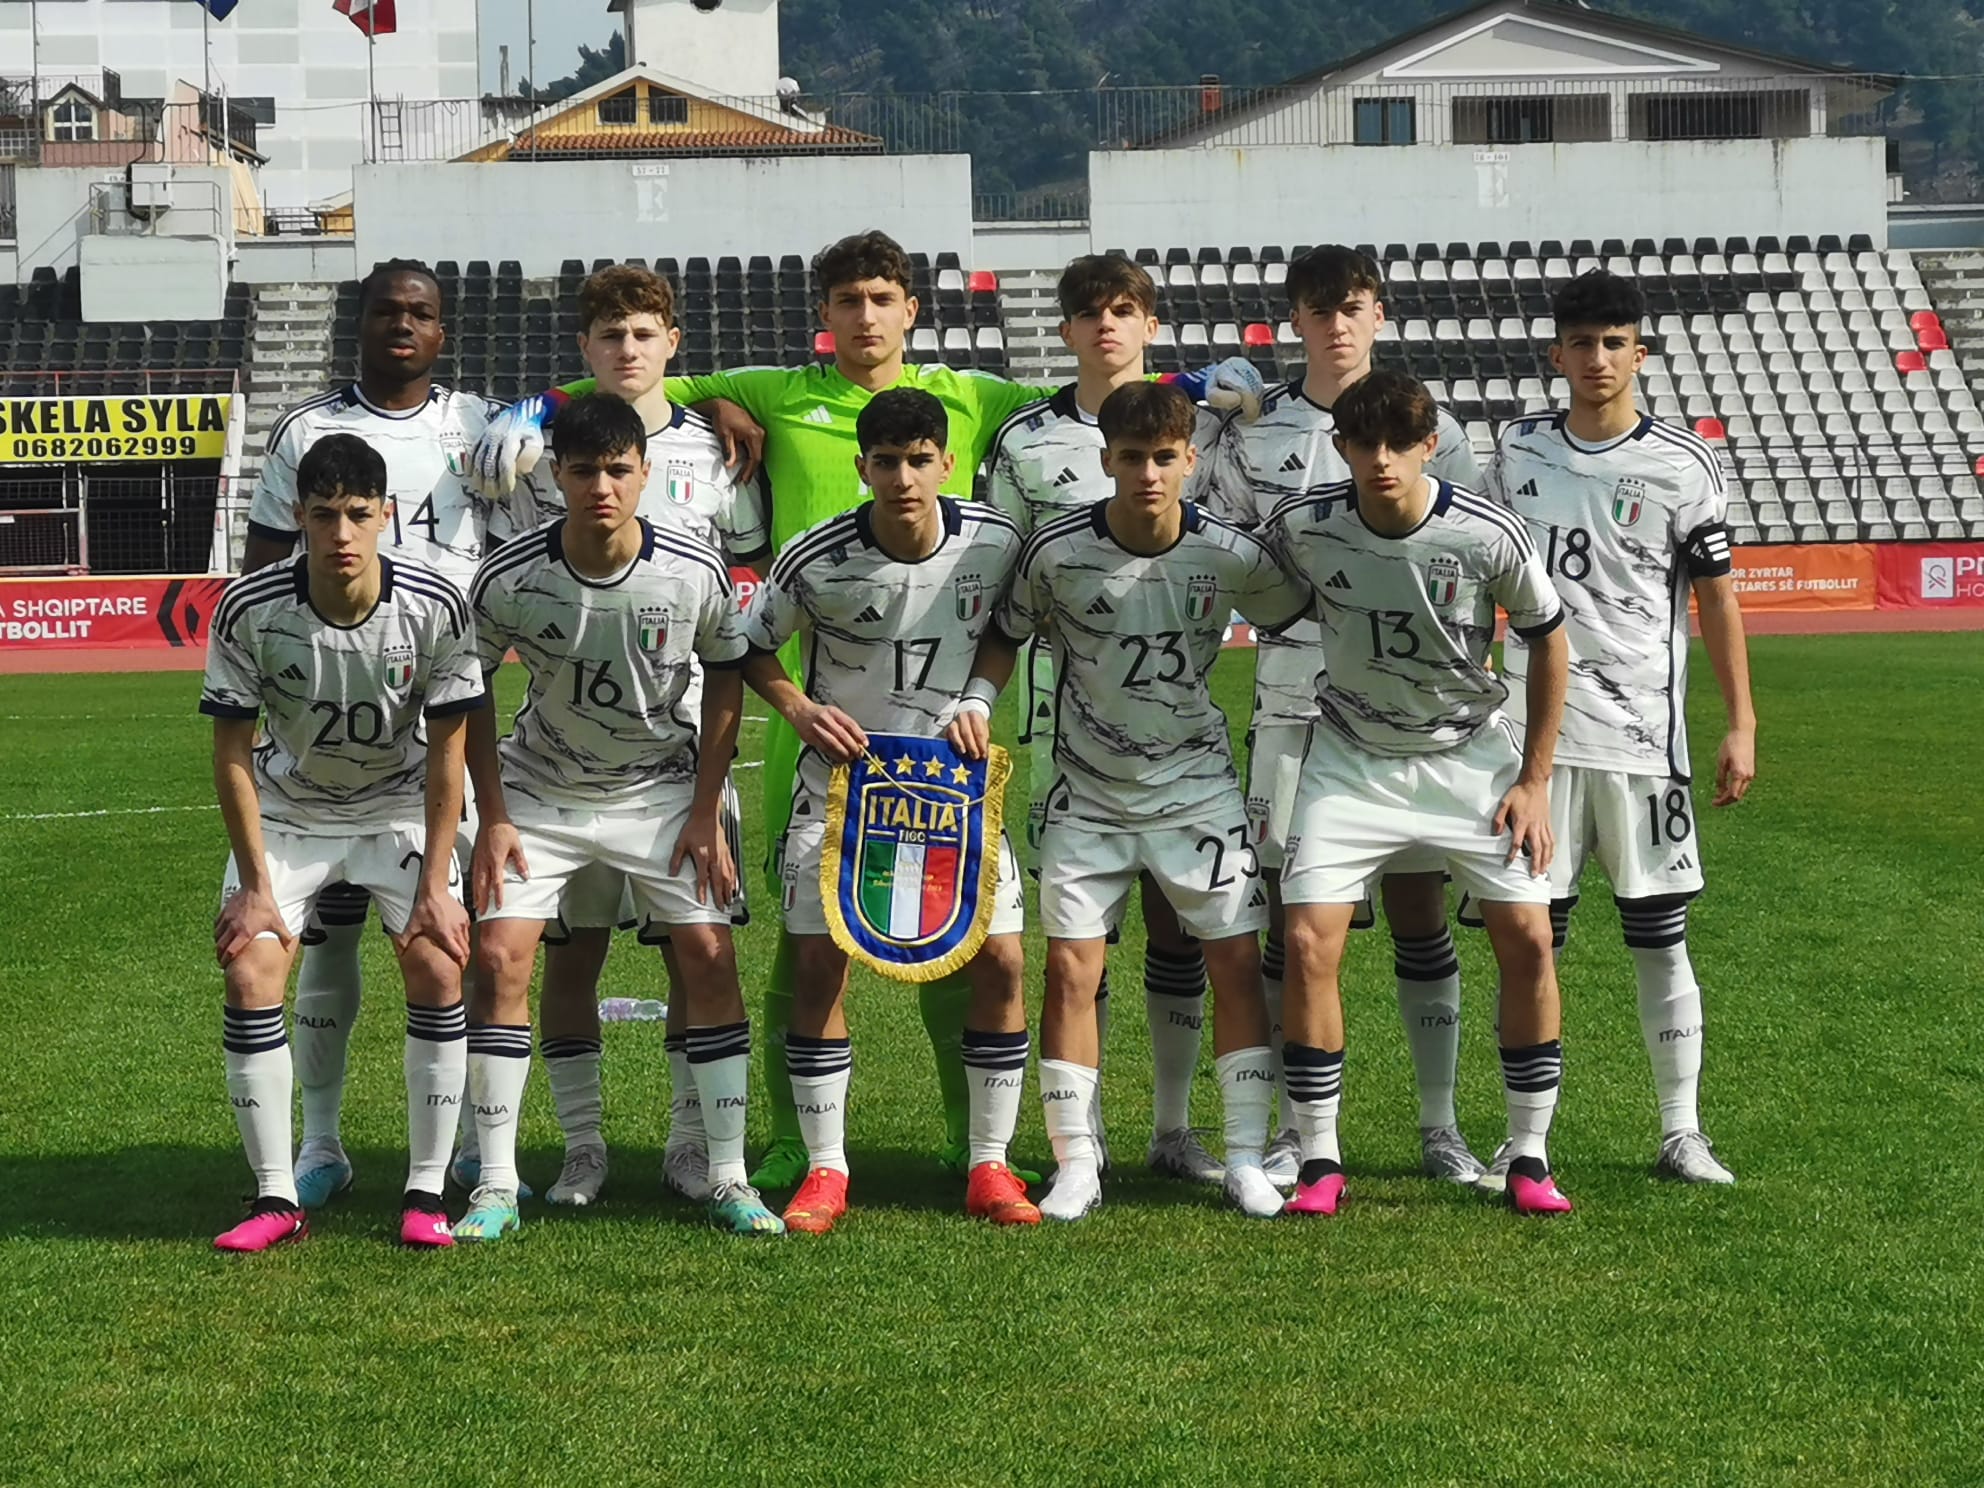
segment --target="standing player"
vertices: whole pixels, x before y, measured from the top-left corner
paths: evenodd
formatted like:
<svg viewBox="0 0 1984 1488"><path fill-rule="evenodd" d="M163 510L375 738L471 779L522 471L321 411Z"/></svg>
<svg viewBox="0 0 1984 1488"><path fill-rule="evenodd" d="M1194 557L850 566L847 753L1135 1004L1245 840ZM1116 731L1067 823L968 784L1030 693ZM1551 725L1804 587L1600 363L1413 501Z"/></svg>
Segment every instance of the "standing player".
<svg viewBox="0 0 1984 1488"><path fill-rule="evenodd" d="M946 494L968 498L996 430L1010 415L1049 389L905 360L907 335L919 311L909 256L891 237L873 230L839 239L814 258L812 272L820 297L820 317L834 344L834 362L795 369L752 368L669 382L668 393L678 403L720 397L741 404L765 429L765 466L775 493L770 536L775 554L800 532L851 509L866 498L854 469L857 414L877 392L904 385L930 392L944 404L959 462L945 485ZM762 1188L788 1187L802 1178L807 1162L782 1053L794 990L791 950L782 940L765 998L765 1078L772 1104L772 1143L753 1178ZM963 1171L970 1093L960 1043L969 986L963 975L921 987L919 1005L934 1050L946 1121L945 1164ZM501 496L542 454L544 426L572 399L592 390L585 381L519 402L493 423L476 454L476 476L486 492ZM781 719L767 729L763 818L771 841L780 840L789 803L799 742ZM1238 404L1247 415L1258 409L1260 378L1244 359L1234 358L1180 382L1198 395ZM784 656L789 675L799 666L796 650Z"/></svg>
<svg viewBox="0 0 1984 1488"><path fill-rule="evenodd" d="M1148 273L1119 254L1080 256L1065 267L1056 290L1063 317L1059 334L1077 358L1078 380L1014 414L998 429L989 466L988 497L1028 535L1055 517L1108 499L1115 489L1101 462L1102 439L1095 412L1115 388L1145 380L1145 350L1157 328L1155 291ZM1190 1092L1202 1045L1205 967L1196 945L1186 936L1155 882L1146 874L1140 887L1146 933L1144 987L1154 1066L1153 1133L1146 1160L1154 1171L1191 1181L1220 1182L1224 1168L1204 1147L1190 1123ZM1056 687L1051 644L1034 636L1023 650L1020 741L1031 755L1028 847L1037 849L1053 768ZM1106 966L1097 995L1098 1057L1106 1047L1110 988ZM1095 1139L1102 1168L1109 1162L1098 1088ZM1219 426L1216 416L1201 412L1196 433L1203 447Z"/></svg>
<svg viewBox="0 0 1984 1488"><path fill-rule="evenodd" d="M1091 1131L1098 1055L1093 1003L1106 957L1105 937L1141 873L1149 871L1202 949L1214 992L1214 1046L1226 1117L1225 1193L1246 1214L1265 1217L1280 1212L1281 1198L1260 1167L1272 1090L1258 935L1267 915L1224 718L1205 683L1235 607L1255 625L1273 630L1301 614L1309 600L1260 543L1181 499L1195 462L1193 404L1177 389L1139 382L1113 391L1099 410L1105 465L1117 488L1110 500L1050 522L1028 539L1010 597L987 632L951 738L973 757L988 744L990 704L1012 673L1022 641L1047 629L1055 648L1059 710L1055 762L1039 856L1041 916L1050 941L1040 1080L1046 1123L1059 1166L1042 1214L1075 1221L1101 1203L1100 1166Z"/></svg>
<svg viewBox="0 0 1984 1488"><path fill-rule="evenodd" d="M759 560L768 550L766 493L762 481L739 482L727 466L723 443L706 416L670 402L663 379L680 340L672 285L645 267L618 264L593 274L578 290L579 348L601 391L630 403L645 423L650 477L639 504L640 516L658 526L688 533L723 554L730 567ZM598 862L576 874L555 926L547 930L540 1012L540 1045L565 1145L564 1169L545 1194L552 1203L583 1205L596 1201L607 1174L607 1152L601 1130L600 1031L596 993L614 925L624 920L625 876ZM665 1049L671 1080L671 1116L663 1161L664 1182L697 1203L710 1197L701 1110L687 1056L685 993L672 945L664 936L660 945L671 983ZM564 498L545 463L524 478L525 508L531 527L565 515ZM457 1170L472 1188L477 1160L472 1123L465 1123ZM726 813L734 853L738 845L734 789L726 786ZM700 696L700 670L680 708L693 716Z"/></svg>
<svg viewBox="0 0 1984 1488"><path fill-rule="evenodd" d="M820 888L830 770L868 748L868 731L935 737L949 724L970 674L978 640L1009 587L1022 541L1016 528L993 510L938 494L953 468L944 406L928 393L908 388L880 392L858 415L862 483L875 494L870 502L802 534L789 544L754 597L747 630L753 651L745 677L793 726L802 746L789 821L779 851L785 930L793 945L798 987L786 1052L811 1168L783 1216L790 1230L824 1234L847 1208L848 1169L843 1142L852 1051L843 1004L850 960L830 935ZM967 1212L999 1224L1037 1224L1041 1215L1006 1162L1030 1051L1022 990L1024 885L1009 843L1001 837L997 907L982 946L966 970L972 987L961 1047L971 1083ZM808 656L804 691L788 678L776 653L796 635Z"/></svg>
<svg viewBox="0 0 1984 1488"><path fill-rule="evenodd" d="M1334 443L1336 405L1346 390L1371 373L1374 342L1385 320L1378 266L1350 247L1318 246L1289 264L1286 282L1290 323L1303 343L1306 361L1303 378L1270 388L1258 422L1226 421L1215 449L1203 499L1216 514L1250 531L1282 500L1349 479L1349 469ZM1445 887L1436 863L1406 857L1384 878L1382 894L1394 946L1397 999L1417 1082L1423 1172L1458 1182L1473 1182L1484 1170L1458 1129L1454 1100L1459 1043L1459 963L1448 926ZM1279 1043L1285 955L1279 887L1296 783L1306 742L1318 714L1315 679L1325 666L1318 623L1304 620L1280 635L1260 637L1256 657L1255 707L1249 734L1248 801L1270 897L1270 928L1263 961L1268 1005ZM1444 411L1438 412L1438 444L1428 469L1435 478L1473 489L1480 476L1464 430ZM1281 1132L1268 1151L1267 1170L1284 1186L1294 1181L1297 1156L1286 1078L1283 1070Z"/></svg>
<svg viewBox="0 0 1984 1488"><path fill-rule="evenodd" d="M670 933L688 1003L687 1055L704 1110L713 1221L737 1234L776 1233L783 1228L745 1181L743 1143L749 1042L728 922L736 872L721 820L723 790L741 712L742 621L727 571L713 548L643 520L637 510L649 476L644 421L618 398L598 397L580 406L562 423L555 473L570 514L504 546L485 563L472 589L484 672L493 674L513 647L530 672L526 701L499 753L492 713L476 719L468 749L481 818L474 863L474 899L480 916L468 1065L482 1152L480 1179L456 1238L494 1240L517 1227L516 1135L530 1052L528 992L539 940L573 875L599 861L627 877L644 918ZM705 670L700 727L682 706L699 659Z"/></svg>
<svg viewBox="0 0 1984 1488"><path fill-rule="evenodd" d="M446 338L439 284L431 270L414 260L396 259L377 265L359 286L359 379L287 409L273 428L249 516L243 571L248 574L289 557L302 534L297 513L299 464L307 451L331 432L357 435L385 459L392 514L382 543L390 556L423 564L465 590L492 541L500 542L512 529L502 510L476 496L466 478L469 456L499 404L434 383L431 374ZM369 900L362 887L335 881L327 886L307 929L296 990L295 1069L302 1090L303 1134L296 1164L296 1184L305 1208L319 1207L350 1185L353 1172L339 1133L348 1044L361 1001L360 944Z"/></svg>
<svg viewBox="0 0 1984 1488"><path fill-rule="evenodd" d="M1345 1187L1337 1131L1345 1042L1338 977L1346 938L1364 884L1400 859L1436 854L1481 906L1500 972L1499 1033L1510 1134L1509 1199L1522 1214L1569 1210L1549 1174L1546 1139L1561 1077L1558 991L1550 948L1548 783L1566 683L1562 606L1521 523L1496 504L1424 472L1437 446L1437 409L1424 387L1402 374L1379 371L1361 380L1336 403L1337 447L1354 481L1287 499L1269 515L1264 538L1315 594L1329 667L1318 680L1320 716L1302 763L1282 883L1289 955L1284 1056L1302 1157L1292 1214L1334 1215ZM1535 653L1528 683L1528 729L1521 745L1500 710L1510 689L1487 668L1499 606Z"/></svg>
<svg viewBox="0 0 1984 1488"><path fill-rule="evenodd" d="M1508 425L1500 441L1496 471L1498 492L1527 525L1564 602L1571 674L1550 802L1558 854L1551 868L1553 943L1563 946L1582 868L1594 853L1611 883L1637 976L1640 1023L1654 1075L1662 1132L1656 1172L1691 1183L1734 1183L1701 1131L1696 1097L1702 1060L1703 1006L1685 942L1688 904L1703 888L1700 844L1695 835L1685 717L1689 594L1698 601L1703 638L1722 694L1728 724L1717 759L1715 806L1740 802L1755 775L1755 722L1742 620L1734 589L1722 473L1714 452L1692 434L1643 416L1634 403L1634 383L1647 351L1638 334L1645 303L1633 282L1600 270L1570 281L1555 296L1552 363L1570 384L1569 409ZM1505 651L1508 676L1520 682L1532 668L1531 647L1513 634Z"/></svg>
<svg viewBox="0 0 1984 1488"><path fill-rule="evenodd" d="M468 956L468 918L459 900L454 845L462 808L464 714L487 709L467 600L453 584L420 565L379 556L394 514L384 459L352 434L335 434L315 443L294 472L299 497L292 518L309 536L307 555L232 585L214 617L200 711L215 719L214 777L232 854L214 938L226 979L225 1040L228 1091L258 1191L250 1216L214 1242L221 1250L257 1252L308 1233L291 1160L292 1067L281 1006L297 936L327 884L350 881L376 895L406 982L409 1167L400 1234L409 1246L452 1244L440 1194L464 1071L461 968ZM267 739L256 746L257 719L266 715Z"/></svg>

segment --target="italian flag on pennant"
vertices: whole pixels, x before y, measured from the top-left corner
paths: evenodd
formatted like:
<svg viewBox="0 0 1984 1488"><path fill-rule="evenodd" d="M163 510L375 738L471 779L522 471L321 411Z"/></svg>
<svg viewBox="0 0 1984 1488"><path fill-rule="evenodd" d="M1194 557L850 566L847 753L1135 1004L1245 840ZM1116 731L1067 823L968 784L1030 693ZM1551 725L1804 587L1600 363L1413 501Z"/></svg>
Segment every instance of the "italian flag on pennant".
<svg viewBox="0 0 1984 1488"><path fill-rule="evenodd" d="M371 37L396 32L395 0L334 0L334 9L351 20L362 32Z"/></svg>
<svg viewBox="0 0 1984 1488"><path fill-rule="evenodd" d="M926 939L942 930L956 911L959 902L957 884L961 855L957 847L882 841L870 843L862 856L860 889L862 913L868 922L895 940Z"/></svg>

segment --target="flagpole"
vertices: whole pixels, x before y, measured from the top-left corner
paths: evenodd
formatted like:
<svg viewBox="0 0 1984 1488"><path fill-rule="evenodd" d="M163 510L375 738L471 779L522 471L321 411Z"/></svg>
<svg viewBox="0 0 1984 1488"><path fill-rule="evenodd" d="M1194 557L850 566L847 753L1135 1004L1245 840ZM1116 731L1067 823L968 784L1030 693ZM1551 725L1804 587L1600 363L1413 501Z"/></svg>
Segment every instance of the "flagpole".
<svg viewBox="0 0 1984 1488"><path fill-rule="evenodd" d="M379 126L377 110L375 75L376 17L369 7L366 14L366 22L368 74L368 110L371 163L378 163L377 147Z"/></svg>

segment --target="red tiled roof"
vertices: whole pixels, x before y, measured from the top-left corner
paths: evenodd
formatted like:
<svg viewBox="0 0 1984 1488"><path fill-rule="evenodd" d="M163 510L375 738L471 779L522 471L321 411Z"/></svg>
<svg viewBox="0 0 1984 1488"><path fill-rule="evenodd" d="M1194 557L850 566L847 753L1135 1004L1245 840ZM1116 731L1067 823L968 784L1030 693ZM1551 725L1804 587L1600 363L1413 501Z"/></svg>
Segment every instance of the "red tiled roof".
<svg viewBox="0 0 1984 1488"><path fill-rule="evenodd" d="M534 152L540 154L640 154L724 151L782 151L812 149L827 146L881 149L882 139L832 125L822 129L802 132L777 129L722 131L650 130L615 128L573 133L524 131L511 143L511 156Z"/></svg>

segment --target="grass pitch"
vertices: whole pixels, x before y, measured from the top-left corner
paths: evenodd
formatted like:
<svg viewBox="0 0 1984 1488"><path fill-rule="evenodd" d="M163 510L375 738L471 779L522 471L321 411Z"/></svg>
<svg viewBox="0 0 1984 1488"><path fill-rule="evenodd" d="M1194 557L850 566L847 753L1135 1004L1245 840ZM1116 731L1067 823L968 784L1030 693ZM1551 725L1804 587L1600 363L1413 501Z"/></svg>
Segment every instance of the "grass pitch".
<svg viewBox="0 0 1984 1488"><path fill-rule="evenodd" d="M1415 1176L1414 1108L1383 935L1358 937L1346 979L1351 1029L1344 1133L1351 1197L1335 1222L1247 1222L1206 1192L1138 1176L1150 1095L1136 935L1112 959L1118 995L1103 1084L1119 1170L1105 1208L1082 1226L1000 1234L962 1219L960 1186L935 1170L936 1091L912 993L866 979L854 991L853 1212L833 1237L752 1244L717 1237L657 1186L666 1074L658 1025L608 1027L605 1098L614 1169L601 1207L573 1215L530 1204L514 1242L429 1256L391 1246L402 1166L401 1001L383 937L367 936L367 1009L355 1035L345 1126L358 1183L298 1247L243 1260L209 1250L248 1183L223 1089L209 928L224 853L194 675L10 678L0 686L0 970L9 1028L0 1075L0 1481L20 1483L918 1481L1470 1483L1974 1483L1984 1478L1984 1203L1977 1184L1980 1102L1977 733L1984 655L1972 635L1756 640L1763 775L1748 805L1701 819L1710 880L1692 935L1709 1011L1704 1115L1739 1187L1703 1193L1649 1180L1658 1129L1616 917L1601 883L1589 882L1565 961L1567 1084L1552 1150L1576 1215L1538 1224ZM1486 942L1466 932L1462 1124L1484 1154L1502 1133ZM557 1169L558 1142L540 1066L530 1092L522 1168L541 1191ZM659 960L622 938L604 991L658 996ZM763 985L774 917L766 913L741 937L748 998ZM1695 753L1712 759L1719 705L1698 657ZM1244 714L1249 658L1230 654L1215 678L1231 714ZM1045 1158L1037 1104L1028 1098L1016 1154ZM1196 1112L1218 1124L1209 1049Z"/></svg>

